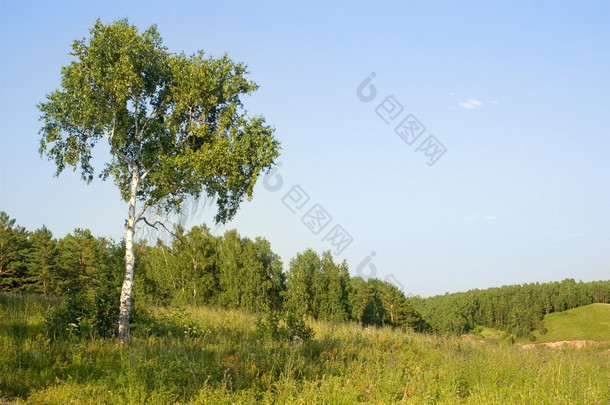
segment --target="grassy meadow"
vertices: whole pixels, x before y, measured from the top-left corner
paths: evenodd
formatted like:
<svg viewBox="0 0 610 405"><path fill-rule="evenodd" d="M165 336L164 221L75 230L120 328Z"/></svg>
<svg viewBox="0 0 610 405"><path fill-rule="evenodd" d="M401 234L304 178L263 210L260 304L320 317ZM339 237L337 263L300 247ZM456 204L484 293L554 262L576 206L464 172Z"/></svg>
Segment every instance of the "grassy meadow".
<svg viewBox="0 0 610 405"><path fill-rule="evenodd" d="M316 336L308 342L297 338L278 341L256 334L256 316L244 312L196 307L173 309L154 307L140 313L135 321L132 344L120 347L114 339L92 339L72 337L53 338L45 331L44 314L58 302L33 296L0 295L0 403L73 404L206 404L303 403L347 404L360 403L383 404L401 403L412 404L608 404L610 400L610 343L579 349L554 350L543 346L525 350L504 340L489 337L483 341L416 333L386 328L363 328L357 325L311 321Z"/></svg>
<svg viewBox="0 0 610 405"><path fill-rule="evenodd" d="M610 341L610 304L597 303L589 305L546 315L544 319L544 325L547 330L545 334L535 331L536 342L550 342L564 340L583 340Z"/></svg>

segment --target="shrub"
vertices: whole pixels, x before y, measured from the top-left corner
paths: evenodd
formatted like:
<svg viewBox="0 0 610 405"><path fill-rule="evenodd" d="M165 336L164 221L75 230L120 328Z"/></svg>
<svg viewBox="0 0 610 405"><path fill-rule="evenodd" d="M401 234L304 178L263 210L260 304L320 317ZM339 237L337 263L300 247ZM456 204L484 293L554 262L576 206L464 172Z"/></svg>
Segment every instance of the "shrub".
<svg viewBox="0 0 610 405"><path fill-rule="evenodd" d="M46 327L50 336L57 337L75 336L82 337L111 337L115 334L118 322L118 300L107 291L103 290L93 290L89 291L81 291L74 293L68 295L63 302L49 313L46 322Z"/></svg>
<svg viewBox="0 0 610 405"><path fill-rule="evenodd" d="M49 333L52 337L82 336L90 334L91 330L91 323L92 311L91 306L86 294L81 292L68 295L63 302L49 313L46 320L46 326Z"/></svg>
<svg viewBox="0 0 610 405"><path fill-rule="evenodd" d="M256 323L256 334L257 338L261 339L284 340L282 339L290 340L294 339L309 340L313 337L314 333L312 328L306 325L305 321L290 311L281 311L269 310L264 317L259 317Z"/></svg>

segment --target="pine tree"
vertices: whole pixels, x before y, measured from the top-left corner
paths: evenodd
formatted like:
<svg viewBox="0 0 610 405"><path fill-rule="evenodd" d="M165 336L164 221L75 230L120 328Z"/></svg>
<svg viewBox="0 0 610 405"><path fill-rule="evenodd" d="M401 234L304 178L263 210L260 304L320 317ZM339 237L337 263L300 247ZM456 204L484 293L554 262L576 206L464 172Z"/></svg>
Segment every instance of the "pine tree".
<svg viewBox="0 0 610 405"><path fill-rule="evenodd" d="M59 240L57 244L57 250L56 263L57 273L61 280L58 284L60 290L64 293L75 293L85 290L89 290L100 287L107 278L108 266L108 262L110 251L110 244L105 238L97 238L92 235L90 230L76 228L74 232Z"/></svg>
<svg viewBox="0 0 610 405"><path fill-rule="evenodd" d="M29 234L23 227L15 225L15 219L11 219L5 212L0 212L0 291L12 291L20 289L25 284L27 275L27 260L30 250L30 246L28 238Z"/></svg>
<svg viewBox="0 0 610 405"><path fill-rule="evenodd" d="M55 265L57 253L57 242L53 237L52 232L44 226L31 234L29 239L31 247L31 250L27 258L28 277L27 282L28 282L27 289L30 292L40 293L44 295L57 293L57 275Z"/></svg>

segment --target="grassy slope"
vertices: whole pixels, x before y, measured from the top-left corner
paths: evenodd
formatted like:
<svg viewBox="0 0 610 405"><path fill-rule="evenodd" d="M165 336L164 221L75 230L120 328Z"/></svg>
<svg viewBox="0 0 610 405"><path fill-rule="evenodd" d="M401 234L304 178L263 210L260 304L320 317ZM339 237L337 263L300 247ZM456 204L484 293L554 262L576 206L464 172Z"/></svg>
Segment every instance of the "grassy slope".
<svg viewBox="0 0 610 405"><path fill-rule="evenodd" d="M547 342L567 340L583 340L610 341L610 304L592 304L590 305L581 307L562 312L549 314L544 319L544 324L548 331L546 334L542 335L537 331L535 332L536 342Z"/></svg>
<svg viewBox="0 0 610 405"><path fill-rule="evenodd" d="M279 342L255 339L253 316L242 312L202 308L189 308L181 310L152 309L154 317L166 326L135 330L135 340L126 348L122 348L113 340L86 340L73 338L54 342L47 337L42 329L40 311L53 304L36 297L3 297L0 293L0 402L13 399L17 402L61 404L67 403L90 404L93 397L96 403L139 403L156 404L179 403L208 404L253 403L319 403L342 404L364 403L453 404L485 404L552 403L589 404L610 402L610 364L607 352L610 344L578 351L555 351L544 347L528 351L497 341L485 343L465 342L459 338L417 334L388 329L363 328L353 325L313 322L316 337L310 342Z"/></svg>

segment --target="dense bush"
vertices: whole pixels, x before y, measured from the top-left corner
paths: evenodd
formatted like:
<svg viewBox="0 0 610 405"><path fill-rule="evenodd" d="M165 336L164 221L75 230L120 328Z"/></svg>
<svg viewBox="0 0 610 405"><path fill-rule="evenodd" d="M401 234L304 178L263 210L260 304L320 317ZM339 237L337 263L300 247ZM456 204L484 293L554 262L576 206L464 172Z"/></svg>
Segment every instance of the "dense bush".
<svg viewBox="0 0 610 405"><path fill-rule="evenodd" d="M92 338L95 337L113 337L116 331L118 322L118 300L115 294L111 296L102 290L92 290L90 291L84 291L68 294L63 302L55 308L47 315L46 326L50 336L57 337L75 336Z"/></svg>
<svg viewBox="0 0 610 405"><path fill-rule="evenodd" d="M313 329L306 324L302 317L295 314L289 311L276 311L272 310L267 312L265 316L259 316L256 323L256 335L259 340L294 341L306 341L311 339L314 335Z"/></svg>

